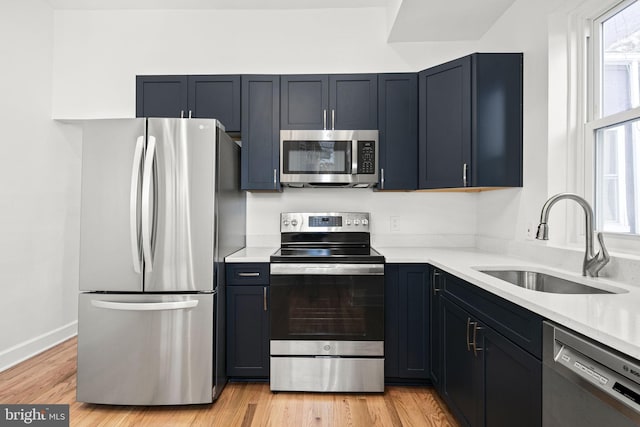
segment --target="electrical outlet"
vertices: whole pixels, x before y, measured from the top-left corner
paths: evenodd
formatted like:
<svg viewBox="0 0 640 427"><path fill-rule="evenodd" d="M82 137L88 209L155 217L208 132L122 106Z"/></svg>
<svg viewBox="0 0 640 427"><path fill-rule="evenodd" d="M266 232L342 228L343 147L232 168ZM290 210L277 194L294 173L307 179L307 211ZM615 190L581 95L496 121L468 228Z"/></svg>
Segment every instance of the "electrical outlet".
<svg viewBox="0 0 640 427"><path fill-rule="evenodd" d="M535 231L534 230L534 223L532 222L528 222L527 225L526 236L528 240L533 240Z"/></svg>
<svg viewBox="0 0 640 427"><path fill-rule="evenodd" d="M390 219L390 228L392 232L396 232L400 231L400 217L398 216L391 216Z"/></svg>

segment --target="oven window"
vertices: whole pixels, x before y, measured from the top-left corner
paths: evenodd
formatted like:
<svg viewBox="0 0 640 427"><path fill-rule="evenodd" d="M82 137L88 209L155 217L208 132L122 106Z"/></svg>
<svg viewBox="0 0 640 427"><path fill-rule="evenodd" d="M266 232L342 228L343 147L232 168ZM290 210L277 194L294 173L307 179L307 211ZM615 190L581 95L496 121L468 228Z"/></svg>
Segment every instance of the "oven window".
<svg viewBox="0 0 640 427"><path fill-rule="evenodd" d="M284 173L297 174L350 174L351 170L351 141L283 141L283 165Z"/></svg>
<svg viewBox="0 0 640 427"><path fill-rule="evenodd" d="M271 340L319 340L374 341L384 340L384 276L330 275L272 275L270 288L271 302Z"/></svg>

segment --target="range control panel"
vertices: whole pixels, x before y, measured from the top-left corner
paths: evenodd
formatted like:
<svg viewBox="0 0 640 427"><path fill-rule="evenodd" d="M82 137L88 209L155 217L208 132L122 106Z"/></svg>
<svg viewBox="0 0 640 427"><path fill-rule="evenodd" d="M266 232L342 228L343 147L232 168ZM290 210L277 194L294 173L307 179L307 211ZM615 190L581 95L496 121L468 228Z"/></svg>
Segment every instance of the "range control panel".
<svg viewBox="0 0 640 427"><path fill-rule="evenodd" d="M343 212L339 213L281 213L281 232L369 232L369 226L370 214L361 212Z"/></svg>

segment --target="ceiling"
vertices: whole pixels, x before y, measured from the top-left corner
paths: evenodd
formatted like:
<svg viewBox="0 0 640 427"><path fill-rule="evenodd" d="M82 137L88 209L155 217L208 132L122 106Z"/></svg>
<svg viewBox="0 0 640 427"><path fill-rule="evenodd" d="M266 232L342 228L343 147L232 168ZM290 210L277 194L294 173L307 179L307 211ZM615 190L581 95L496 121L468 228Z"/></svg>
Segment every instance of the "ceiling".
<svg viewBox="0 0 640 427"><path fill-rule="evenodd" d="M512 4L516 0L455 0L451 1L437 0L48 0L54 9L79 9L88 10L111 9L222 9L263 10L349 8L385 8L389 17L388 42L413 42L436 41L478 40Z"/></svg>

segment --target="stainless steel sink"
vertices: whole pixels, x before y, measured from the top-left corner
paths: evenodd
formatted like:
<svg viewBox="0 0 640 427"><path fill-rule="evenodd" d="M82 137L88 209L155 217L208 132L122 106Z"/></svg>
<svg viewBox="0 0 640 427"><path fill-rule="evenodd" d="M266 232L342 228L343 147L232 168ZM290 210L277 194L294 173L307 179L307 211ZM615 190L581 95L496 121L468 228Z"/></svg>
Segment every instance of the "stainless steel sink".
<svg viewBox="0 0 640 427"><path fill-rule="evenodd" d="M541 292L565 294L613 294L618 292L610 291L589 286L544 273L532 271L520 270L477 270L479 271L523 288Z"/></svg>

